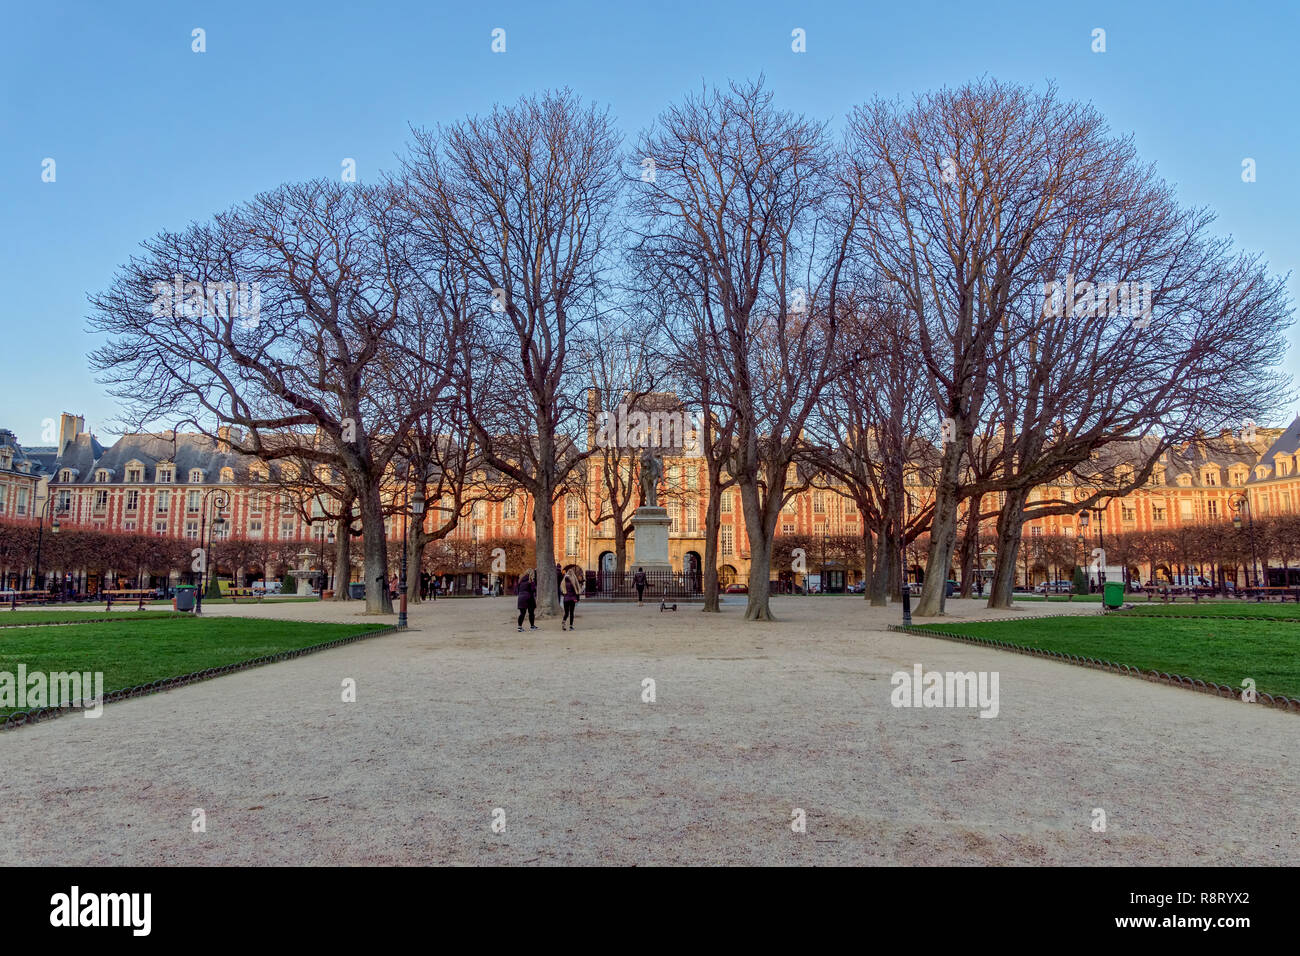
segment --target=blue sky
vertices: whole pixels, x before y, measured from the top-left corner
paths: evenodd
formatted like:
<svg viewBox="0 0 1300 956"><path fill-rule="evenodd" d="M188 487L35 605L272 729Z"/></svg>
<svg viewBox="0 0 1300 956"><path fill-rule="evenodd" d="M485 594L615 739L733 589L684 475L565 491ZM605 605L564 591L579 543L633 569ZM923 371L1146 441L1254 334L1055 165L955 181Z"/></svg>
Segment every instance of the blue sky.
<svg viewBox="0 0 1300 956"><path fill-rule="evenodd" d="M1291 296L1300 303L1300 71L1295 50L1300 8L1296 0L1218 4L1195 2L1025 3L615 3L258 2L107 2L10 4L0 42L0 290L0 426L14 429L23 444L41 444L41 420L78 412L105 439L116 407L86 368L85 354L98 343L85 332L86 295L104 287L141 241L163 228L179 228L285 181L338 176L344 157L354 158L362 181L393 165L412 124L431 126L543 88L565 86L610 107L630 138L665 105L702 84L766 75L780 105L839 123L853 106L875 95L902 96L986 74L1039 86L1053 79L1065 97L1093 102L1177 188L1184 204L1213 208L1219 230L1291 277ZM1300 332L1293 330L1286 369L1300 373ZM506 53L491 52L492 29L506 30ZM206 53L191 52L193 28L206 30ZM791 30L806 31L806 53L791 52ZM1091 51L1094 27L1106 30L1106 53ZM1257 181L1242 183L1241 162L1256 160ZM45 158L55 159L55 182L41 182Z"/></svg>

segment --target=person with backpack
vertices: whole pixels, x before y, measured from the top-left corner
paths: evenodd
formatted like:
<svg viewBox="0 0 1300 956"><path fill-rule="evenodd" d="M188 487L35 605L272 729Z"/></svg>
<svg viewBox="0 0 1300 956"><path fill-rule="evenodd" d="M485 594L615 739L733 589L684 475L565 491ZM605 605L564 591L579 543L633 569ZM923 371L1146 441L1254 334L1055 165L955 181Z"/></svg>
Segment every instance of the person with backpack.
<svg viewBox="0 0 1300 956"><path fill-rule="evenodd" d="M528 616L531 632L539 629L535 626L536 592L535 584L532 579L532 572L527 572L520 580L516 587L518 616L517 631L523 632L522 626L525 614Z"/></svg>
<svg viewBox="0 0 1300 956"><path fill-rule="evenodd" d="M642 567L639 567L634 575L634 584L636 589L638 605L640 606L643 602L643 594L647 581L647 576Z"/></svg>
<svg viewBox="0 0 1300 956"><path fill-rule="evenodd" d="M564 631L566 621L571 632L574 628L574 615L579 596L577 585L572 574L565 574L563 580L563 593L562 597L564 614L562 619L561 630Z"/></svg>

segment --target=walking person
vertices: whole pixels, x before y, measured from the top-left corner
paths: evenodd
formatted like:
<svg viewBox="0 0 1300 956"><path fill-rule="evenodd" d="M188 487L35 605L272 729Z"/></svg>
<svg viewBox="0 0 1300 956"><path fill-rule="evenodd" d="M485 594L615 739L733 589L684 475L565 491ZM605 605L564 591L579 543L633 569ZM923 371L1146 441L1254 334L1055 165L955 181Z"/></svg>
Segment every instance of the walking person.
<svg viewBox="0 0 1300 956"><path fill-rule="evenodd" d="M563 604L563 615L561 628L564 632L566 621L571 632L574 628L574 615L579 596L578 587L573 575L569 573L564 575L562 600Z"/></svg>
<svg viewBox="0 0 1300 956"><path fill-rule="evenodd" d="M647 580L647 576L642 567L639 567L634 575L634 584L636 589L638 606L643 605L643 595Z"/></svg>
<svg viewBox="0 0 1300 956"><path fill-rule="evenodd" d="M517 631L523 632L522 625L526 613L528 617L531 631L537 630L535 623L535 584L532 578L532 572L527 572L520 580L516 587L518 616Z"/></svg>

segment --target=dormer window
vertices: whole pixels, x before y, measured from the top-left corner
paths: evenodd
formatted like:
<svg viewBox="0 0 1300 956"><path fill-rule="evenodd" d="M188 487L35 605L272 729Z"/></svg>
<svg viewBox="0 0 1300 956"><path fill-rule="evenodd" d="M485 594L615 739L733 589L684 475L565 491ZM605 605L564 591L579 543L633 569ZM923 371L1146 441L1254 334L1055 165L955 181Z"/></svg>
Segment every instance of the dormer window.
<svg viewBox="0 0 1300 956"><path fill-rule="evenodd" d="M223 467L220 472L220 481L223 483L232 483L234 480L234 476L233 469L229 467Z"/></svg>
<svg viewBox="0 0 1300 956"><path fill-rule="evenodd" d="M69 483L73 481L71 469L62 469L60 472L60 476L59 481L62 483Z"/></svg>
<svg viewBox="0 0 1300 956"><path fill-rule="evenodd" d="M1262 465L1256 468L1256 475L1257 479L1264 479L1267 477L1269 469L1265 466Z"/></svg>
<svg viewBox="0 0 1300 956"><path fill-rule="evenodd" d="M174 479L174 468L170 465L160 466L156 469L156 481L159 483L172 483Z"/></svg>
<svg viewBox="0 0 1300 956"><path fill-rule="evenodd" d="M1191 475L1183 474L1178 476L1177 482L1180 487L1190 487L1192 484L1192 480Z"/></svg>
<svg viewBox="0 0 1300 956"><path fill-rule="evenodd" d="M1280 477L1286 476L1290 474L1290 464L1289 459L1280 456L1275 459L1276 469L1276 475Z"/></svg>
<svg viewBox="0 0 1300 956"><path fill-rule="evenodd" d="M189 476L189 483L202 483L204 476L204 472L200 469L191 469Z"/></svg>
<svg viewBox="0 0 1300 956"><path fill-rule="evenodd" d="M1206 469L1203 473L1203 483L1207 486L1212 487L1217 486L1218 483L1217 470L1213 469Z"/></svg>
<svg viewBox="0 0 1300 956"><path fill-rule="evenodd" d="M100 469L96 471L95 478L96 482L101 483L107 483L110 479L108 470L104 469Z"/></svg>
<svg viewBox="0 0 1300 956"><path fill-rule="evenodd" d="M128 468L126 472L126 481L129 483L141 483L143 479L143 468L135 467L137 468Z"/></svg>

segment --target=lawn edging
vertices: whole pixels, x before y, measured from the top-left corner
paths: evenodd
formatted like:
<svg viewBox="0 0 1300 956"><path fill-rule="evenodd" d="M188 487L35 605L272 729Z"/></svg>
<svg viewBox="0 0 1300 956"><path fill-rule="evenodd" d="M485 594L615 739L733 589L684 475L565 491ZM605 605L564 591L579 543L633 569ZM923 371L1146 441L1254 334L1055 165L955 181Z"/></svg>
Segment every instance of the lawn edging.
<svg viewBox="0 0 1300 956"><path fill-rule="evenodd" d="M102 703L106 704L166 691L213 678L330 649L377 636L399 633L403 630L393 626L387 627L305 647L289 650L173 677L161 679L132 687L105 693ZM17 711L6 716L0 726L0 732L55 718L66 713L84 709L74 706L38 708L26 711Z"/></svg>
<svg viewBox="0 0 1300 956"><path fill-rule="evenodd" d="M1028 655L1047 658L1074 665L1092 668L1203 693L1211 693L1218 697L1241 700L1244 692L1215 682L1152 670L1145 672L1135 666L991 639L949 633L918 625L906 626L890 624L888 630L905 634L915 634L990 647ZM1300 714L1300 699L1257 692L1257 700L1277 709ZM1076 615L1052 615L1034 619L1072 617Z"/></svg>

